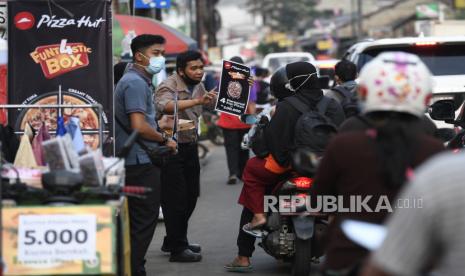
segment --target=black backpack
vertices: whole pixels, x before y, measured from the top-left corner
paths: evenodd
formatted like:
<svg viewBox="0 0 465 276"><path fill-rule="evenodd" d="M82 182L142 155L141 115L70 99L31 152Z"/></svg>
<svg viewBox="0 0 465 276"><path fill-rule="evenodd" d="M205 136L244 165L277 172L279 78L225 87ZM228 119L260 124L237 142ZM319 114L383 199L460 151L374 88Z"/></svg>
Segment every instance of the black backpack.
<svg viewBox="0 0 465 276"><path fill-rule="evenodd" d="M350 90L342 86L337 86L331 89L340 95L341 95L342 99L340 103L342 107L345 114L345 117L348 118L352 116L358 115L360 112L358 101L358 100L354 91L350 91Z"/></svg>
<svg viewBox="0 0 465 276"><path fill-rule="evenodd" d="M322 98L315 107L310 107L300 101L294 97L289 97L284 100L289 103L302 114L297 121L295 127L295 133L294 142L297 149L306 149L316 153L322 153L332 136L337 133L337 128L325 114L332 99L325 97Z"/></svg>
<svg viewBox="0 0 465 276"><path fill-rule="evenodd" d="M256 127L254 135L251 137L249 137L249 144L251 149L255 155L259 158L264 158L268 156L270 152L267 146L265 135L265 130L269 123L269 121L267 117L266 116L262 116L259 122Z"/></svg>

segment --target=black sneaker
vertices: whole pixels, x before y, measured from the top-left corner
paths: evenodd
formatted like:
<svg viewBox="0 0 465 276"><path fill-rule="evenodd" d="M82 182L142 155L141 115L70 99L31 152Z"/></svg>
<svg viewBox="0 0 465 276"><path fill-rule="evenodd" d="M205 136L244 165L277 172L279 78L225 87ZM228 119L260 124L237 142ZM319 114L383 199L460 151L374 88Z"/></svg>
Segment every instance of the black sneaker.
<svg viewBox="0 0 465 276"><path fill-rule="evenodd" d="M191 250L192 252L196 253L200 253L201 251L201 246L198 244L189 244L187 248ZM171 253L172 250L169 248L164 244L163 244L161 248L161 251L167 253Z"/></svg>
<svg viewBox="0 0 465 276"><path fill-rule="evenodd" d="M237 184L238 180L237 176L233 175L231 176L230 176L227 182L228 185L232 185Z"/></svg>
<svg viewBox="0 0 465 276"><path fill-rule="evenodd" d="M201 254L192 252L190 249L185 249L184 251L177 253L171 253L171 255L169 261L172 262L200 262L202 258L202 256Z"/></svg>

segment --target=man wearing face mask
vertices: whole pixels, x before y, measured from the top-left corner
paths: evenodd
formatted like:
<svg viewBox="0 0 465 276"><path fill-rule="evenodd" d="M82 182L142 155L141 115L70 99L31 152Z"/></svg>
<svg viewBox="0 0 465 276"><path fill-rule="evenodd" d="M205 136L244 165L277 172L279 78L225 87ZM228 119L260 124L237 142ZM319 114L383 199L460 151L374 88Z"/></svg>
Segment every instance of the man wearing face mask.
<svg viewBox="0 0 465 276"><path fill-rule="evenodd" d="M152 80L164 66L164 48L165 40L162 36L150 35L140 35L132 40L131 48L133 53L133 63L129 65L126 71L115 88L115 115L117 119L115 125L115 135L116 153L121 150L129 135L126 131L138 130L141 143L152 148L161 145L165 145L176 151L176 143L157 130L157 125L155 120L156 112L153 102L153 91ZM126 178L125 185L131 185L148 187L153 190L142 199L132 197L128 198L128 207L130 219L131 251L131 265L132 275L145 276L145 255L153 237L159 212L161 188L160 169L152 164L148 155L136 142L125 159Z"/></svg>
<svg viewBox="0 0 465 276"><path fill-rule="evenodd" d="M188 221L195 208L200 188L200 166L197 147L197 138L198 120L202 112L202 106L213 108L216 101L216 94L214 90L207 92L201 81L204 74L204 63L200 53L195 51L188 51L178 55L176 62L176 72L159 85L155 95L155 100L158 111L166 116L174 113L177 97L177 104L178 118L193 121L195 128L177 133L178 153L166 159L162 171L162 206L167 234L162 247L162 251L171 253L170 262L197 262L201 260L201 247L196 244L189 244L187 236Z"/></svg>

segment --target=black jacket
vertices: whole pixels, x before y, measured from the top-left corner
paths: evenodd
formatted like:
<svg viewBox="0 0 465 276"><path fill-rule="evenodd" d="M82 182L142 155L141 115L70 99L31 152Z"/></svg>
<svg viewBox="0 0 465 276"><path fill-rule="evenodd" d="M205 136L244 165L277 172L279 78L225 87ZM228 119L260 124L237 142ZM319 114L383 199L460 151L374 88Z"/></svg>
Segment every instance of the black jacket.
<svg viewBox="0 0 465 276"><path fill-rule="evenodd" d="M367 129L371 127L369 120L371 120L370 116L364 115L354 116L346 120L340 127L338 131L340 133L344 132L357 131L362 131ZM418 131L437 138L437 127L428 117L424 116L419 120L413 121L411 127L416 129Z"/></svg>
<svg viewBox="0 0 465 276"><path fill-rule="evenodd" d="M294 141L295 127L297 121L302 114L289 103L284 100L277 105L276 111L265 131L265 137L267 146L273 157L279 165L284 167L288 165L291 159L291 155L294 151L296 149ZM300 90L296 95L290 97L296 97L296 98L309 106L315 106L324 97L322 90L318 89ZM326 111L325 115L332 120L335 125L338 126L345 120L344 112L341 106L335 100L331 100Z"/></svg>

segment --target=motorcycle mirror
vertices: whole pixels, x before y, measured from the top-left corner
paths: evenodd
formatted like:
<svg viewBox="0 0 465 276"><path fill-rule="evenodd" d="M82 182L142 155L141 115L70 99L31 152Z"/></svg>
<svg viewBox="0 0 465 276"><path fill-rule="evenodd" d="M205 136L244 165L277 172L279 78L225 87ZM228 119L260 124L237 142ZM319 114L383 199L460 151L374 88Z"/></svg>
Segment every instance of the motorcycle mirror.
<svg viewBox="0 0 465 276"><path fill-rule="evenodd" d="M257 119L255 115L251 114L243 114L245 115L241 115L240 120L241 118L241 121L247 124L252 125L256 123L257 121Z"/></svg>
<svg viewBox="0 0 465 276"><path fill-rule="evenodd" d="M439 100L434 103L430 106L429 111L428 111L432 119L436 120L445 121L454 121L455 119L455 108L454 101L452 100Z"/></svg>
<svg viewBox="0 0 465 276"><path fill-rule="evenodd" d="M129 153L129 152L134 144L137 140L139 134L137 130L133 130L133 131L129 137L126 140L122 148L119 153L116 154L117 157L121 158L125 158Z"/></svg>
<svg viewBox="0 0 465 276"><path fill-rule="evenodd" d="M341 225L342 230L347 237L354 242L371 251L375 250L379 248L383 242L387 234L387 230L385 226L376 224L358 221L352 220L344 220Z"/></svg>

